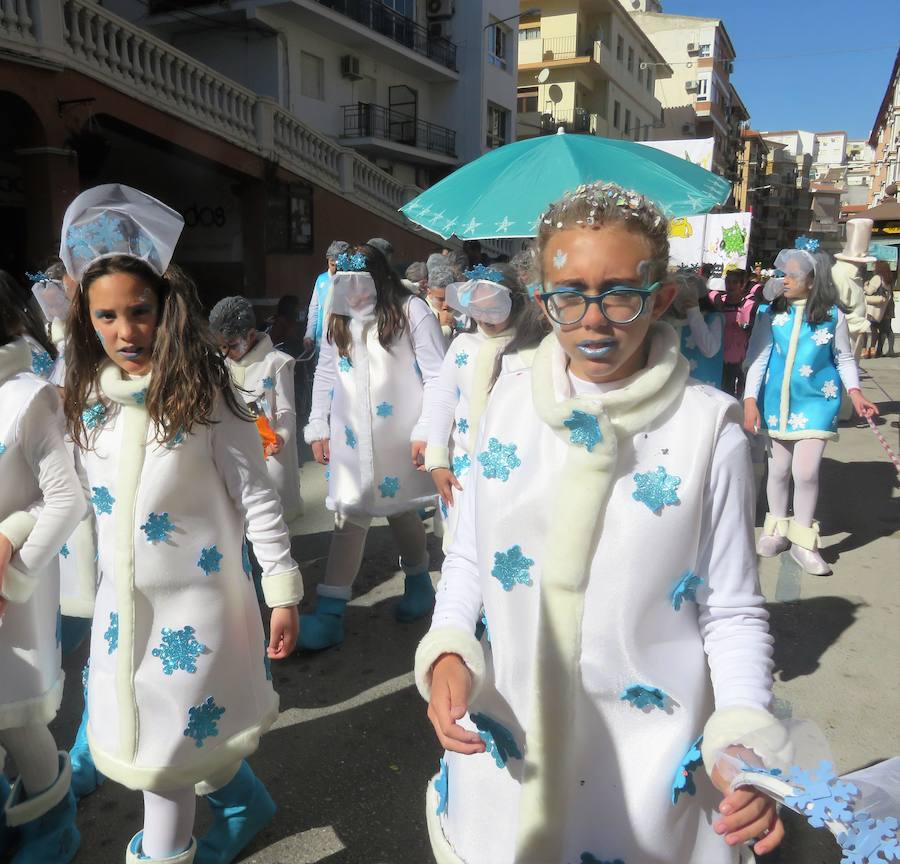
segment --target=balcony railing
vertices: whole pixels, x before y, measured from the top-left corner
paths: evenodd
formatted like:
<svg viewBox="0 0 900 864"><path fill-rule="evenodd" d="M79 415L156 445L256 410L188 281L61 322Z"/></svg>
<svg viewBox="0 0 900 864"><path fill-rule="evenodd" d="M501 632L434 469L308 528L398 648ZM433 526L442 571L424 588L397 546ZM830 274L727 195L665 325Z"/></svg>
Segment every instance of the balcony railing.
<svg viewBox="0 0 900 864"><path fill-rule="evenodd" d="M541 126L541 135L555 134L561 126L567 132L596 134L597 128L597 115L593 114L582 108L556 110L551 113L545 113L540 116Z"/></svg>
<svg viewBox="0 0 900 864"><path fill-rule="evenodd" d="M456 44L442 37L431 36L426 28L382 3L377 0L316 0L319 4L344 15L380 34L452 70L456 71L456 60L457 48Z"/></svg>
<svg viewBox="0 0 900 864"><path fill-rule="evenodd" d="M567 60L593 56L593 44L586 42L580 42L575 35L570 36L542 39L542 61L547 62L558 60Z"/></svg>
<svg viewBox="0 0 900 864"><path fill-rule="evenodd" d="M456 157L455 144L456 132L451 129L412 117L404 113L371 103L359 103L343 106L343 138L362 138L373 137L427 150L452 157Z"/></svg>

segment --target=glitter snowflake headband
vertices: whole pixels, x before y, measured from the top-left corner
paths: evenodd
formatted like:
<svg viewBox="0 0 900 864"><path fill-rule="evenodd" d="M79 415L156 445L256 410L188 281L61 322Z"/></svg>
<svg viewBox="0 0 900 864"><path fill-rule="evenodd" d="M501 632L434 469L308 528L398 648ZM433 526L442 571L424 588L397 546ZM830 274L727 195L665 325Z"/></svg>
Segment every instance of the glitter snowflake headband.
<svg viewBox="0 0 900 864"><path fill-rule="evenodd" d="M797 250L805 251L811 253L818 251L820 247L820 241L817 239L804 236L799 236L795 239L794 248Z"/></svg>
<svg viewBox="0 0 900 864"><path fill-rule="evenodd" d="M502 280L503 274L499 271L489 268L484 265L479 263L472 268L464 271L464 275L471 281L477 280L488 281L498 283Z"/></svg>
<svg viewBox="0 0 900 864"><path fill-rule="evenodd" d="M358 251L352 255L345 252L337 256L336 261L336 266L338 271L351 272L364 272L368 270L368 263L364 254Z"/></svg>
<svg viewBox="0 0 900 864"><path fill-rule="evenodd" d="M627 218L650 218L653 229L659 228L665 221L665 217L650 199L632 190L625 189L614 183L593 183L581 185L550 206L541 217L541 225L549 227L563 228L565 224L560 218L568 207L583 200L590 209L585 219L577 219L575 225L595 225L598 214L608 210L611 205L617 209Z"/></svg>

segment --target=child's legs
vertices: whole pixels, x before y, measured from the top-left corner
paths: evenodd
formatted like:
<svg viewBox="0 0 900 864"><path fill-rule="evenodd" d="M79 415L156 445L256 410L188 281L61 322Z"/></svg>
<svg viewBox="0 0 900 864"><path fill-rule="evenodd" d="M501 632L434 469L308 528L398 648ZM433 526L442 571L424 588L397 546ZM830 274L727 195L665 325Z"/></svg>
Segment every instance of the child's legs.
<svg viewBox="0 0 900 864"><path fill-rule="evenodd" d="M794 487L793 509L795 522L807 527L812 526L818 495L820 465L827 441L822 439L802 439L795 442L793 455L792 468Z"/></svg>
<svg viewBox="0 0 900 864"><path fill-rule="evenodd" d="M370 520L365 517L349 517L336 512L335 522L324 579L318 588L318 593L323 596L346 600L350 599L352 586L361 565Z"/></svg>
<svg viewBox="0 0 900 864"><path fill-rule="evenodd" d="M196 796L194 787L188 788L165 793L144 792L144 823L142 843L142 852L150 858L162 858L173 857L190 847L196 810Z"/></svg>
<svg viewBox="0 0 900 864"><path fill-rule="evenodd" d="M59 776L59 760L57 747L53 736L46 725L41 724L0 730L0 743L14 759L27 797L33 797L50 788Z"/></svg>
<svg viewBox="0 0 900 864"><path fill-rule="evenodd" d="M416 510L388 517L393 536L400 552L401 560L401 567L408 573L417 573L428 568L429 559L426 548L426 533L424 525Z"/></svg>
<svg viewBox="0 0 900 864"><path fill-rule="evenodd" d="M768 509L773 516L782 518L788 516L791 470L791 465L794 442L771 439L771 453L769 457L767 488Z"/></svg>

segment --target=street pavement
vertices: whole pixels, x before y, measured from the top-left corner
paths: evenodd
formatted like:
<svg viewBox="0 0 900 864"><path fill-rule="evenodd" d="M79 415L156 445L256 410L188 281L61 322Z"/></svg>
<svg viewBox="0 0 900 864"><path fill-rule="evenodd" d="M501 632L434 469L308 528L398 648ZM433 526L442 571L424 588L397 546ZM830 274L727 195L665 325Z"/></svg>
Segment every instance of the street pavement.
<svg viewBox="0 0 900 864"><path fill-rule="evenodd" d="M403 587L387 526L375 523L347 619L345 645L316 655L297 655L273 668L283 714L250 762L278 804L279 815L239 860L251 864L425 864L432 861L424 821L424 788L438 764L440 752L412 678L413 655L428 622L400 625L392 619L391 606ZM898 582L900 555L900 493L894 469L869 428L845 423L839 441L828 445L823 468L819 512L826 560L833 563L834 575L824 578L803 574L788 555L761 561L760 576L775 638L776 711L781 717L813 718L827 734L838 771L845 772L900 753ZM119 864L131 835L141 827L141 796L109 782L78 806L83 842L78 864ZM324 481L319 465L304 466L304 491L308 512L306 534L295 539L294 552L305 574L307 607L314 605L315 585L322 576L332 525L323 505ZM899 453L900 359L864 361L863 391L882 408L881 431ZM791 818L782 850L765 858L765 864L837 864L841 858L830 835ZM80 711L80 671L86 658L84 649L66 659L67 682L63 707L54 727L60 747L72 743ZM208 810L199 802L197 834L208 825ZM440 562L439 542L429 535L434 567ZM758 523L766 511L762 495Z"/></svg>

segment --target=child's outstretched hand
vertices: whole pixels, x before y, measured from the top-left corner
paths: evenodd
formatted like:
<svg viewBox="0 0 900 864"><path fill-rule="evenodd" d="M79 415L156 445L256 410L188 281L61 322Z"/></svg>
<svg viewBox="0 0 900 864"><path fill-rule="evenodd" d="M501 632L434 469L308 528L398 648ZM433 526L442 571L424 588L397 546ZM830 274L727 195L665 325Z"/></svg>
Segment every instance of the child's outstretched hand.
<svg viewBox="0 0 900 864"><path fill-rule="evenodd" d="M427 713L440 743L446 750L468 755L485 752L485 744L478 734L465 729L456 722L463 717L468 709L468 700L472 681L470 672L460 657L455 654L442 654L432 667L432 681L431 698Z"/></svg>
<svg viewBox="0 0 900 864"><path fill-rule="evenodd" d="M270 639L267 653L269 658L276 660L284 659L292 653L296 645L299 633L299 617L297 605L286 607L277 607L272 610L270 625Z"/></svg>
<svg viewBox="0 0 900 864"><path fill-rule="evenodd" d="M849 391L849 397L858 416L865 419L879 415L879 410L877 406L865 398L859 389L855 388Z"/></svg>
<svg viewBox="0 0 900 864"><path fill-rule="evenodd" d="M739 788L732 792L729 781L721 774L717 765L712 774L712 782L725 797L718 809L723 818L714 824L714 829L731 846L758 839L753 845L753 852L759 856L775 849L781 842L784 836L783 824L778 817L775 802L770 798L757 790L749 788Z"/></svg>
<svg viewBox="0 0 900 864"><path fill-rule="evenodd" d="M0 533L0 590L2 590L3 583L6 575L7 567L12 556L13 550L11 542L4 534ZM6 607L7 603L6 599L0 596L0 617L2 617Z"/></svg>
<svg viewBox="0 0 900 864"><path fill-rule="evenodd" d="M462 492L463 488L456 477L450 469L444 468L436 468L431 471L431 477L441 498L448 508L453 506L454 502L452 489L456 489Z"/></svg>

